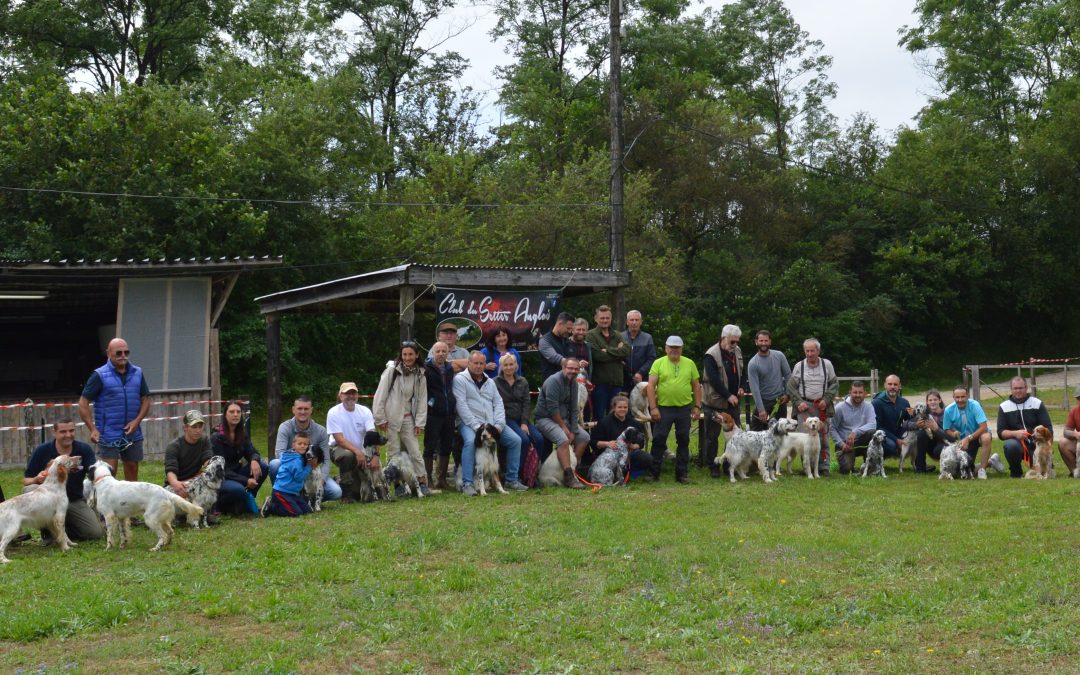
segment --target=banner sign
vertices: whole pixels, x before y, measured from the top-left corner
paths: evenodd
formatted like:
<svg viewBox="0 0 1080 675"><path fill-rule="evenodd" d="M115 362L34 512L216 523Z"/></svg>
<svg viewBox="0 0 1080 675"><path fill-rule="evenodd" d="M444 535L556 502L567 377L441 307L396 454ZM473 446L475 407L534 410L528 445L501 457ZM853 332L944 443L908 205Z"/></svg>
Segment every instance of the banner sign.
<svg viewBox="0 0 1080 675"><path fill-rule="evenodd" d="M559 312L560 292L552 290L544 291L483 290L448 288L436 288L436 325L449 321L459 325L457 346L468 349L474 346L478 348L485 346L488 339L498 328L505 328L510 334L510 345L520 351L536 351L540 337L551 329Z"/></svg>

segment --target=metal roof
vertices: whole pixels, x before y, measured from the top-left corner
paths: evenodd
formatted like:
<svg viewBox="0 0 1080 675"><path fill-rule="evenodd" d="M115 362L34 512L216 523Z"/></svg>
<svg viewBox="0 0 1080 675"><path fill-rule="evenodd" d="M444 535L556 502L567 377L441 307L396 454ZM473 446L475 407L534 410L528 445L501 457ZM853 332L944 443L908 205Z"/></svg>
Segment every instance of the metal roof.
<svg viewBox="0 0 1080 675"><path fill-rule="evenodd" d="M31 276L37 278L54 276L60 278L83 275L122 277L126 276L161 275L165 276L227 273L255 268L279 266L283 264L283 256L229 256L197 258L153 259L118 258L108 259L73 258L34 260L0 259L0 277Z"/></svg>

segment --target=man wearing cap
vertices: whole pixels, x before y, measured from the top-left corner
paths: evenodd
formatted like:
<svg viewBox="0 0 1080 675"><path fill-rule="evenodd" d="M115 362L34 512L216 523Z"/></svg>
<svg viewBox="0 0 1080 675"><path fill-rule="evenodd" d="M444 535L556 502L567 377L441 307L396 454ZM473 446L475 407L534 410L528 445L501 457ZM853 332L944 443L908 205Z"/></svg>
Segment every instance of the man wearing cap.
<svg viewBox="0 0 1080 675"><path fill-rule="evenodd" d="M1077 447L1080 440L1080 385L1074 390L1074 399L1078 403L1070 410L1065 424L1064 437L1059 443L1059 453L1074 478L1080 478L1080 474L1077 470Z"/></svg>
<svg viewBox="0 0 1080 675"><path fill-rule="evenodd" d="M330 468L329 437L325 427L312 420L313 405L310 397L303 395L296 398L292 407L293 417L281 423L278 428L275 444L275 459L269 463L269 477L272 485L281 463L281 456L292 448L293 440L297 432L306 431L309 435L309 448L317 454L320 450L324 459L316 470L320 470L323 474L324 486L324 502L342 499L342 489L334 479L330 477Z"/></svg>
<svg viewBox="0 0 1080 675"><path fill-rule="evenodd" d="M358 388L354 382L344 382L339 386L338 403L327 412L326 427L329 438L331 460L338 466L340 474L339 484L343 494L343 502L352 501L358 498L361 481L359 472L366 468L375 471L379 470L380 458L377 449L364 448L363 440L366 432L375 429L373 414L370 409L358 403Z"/></svg>
<svg viewBox="0 0 1080 675"><path fill-rule="evenodd" d="M143 436L139 425L147 414L151 404L150 391L141 368L129 362L130 349L123 339L115 338L108 343L106 363L91 373L81 394L78 406L80 416L90 434L91 443L97 444L99 457L108 463L115 472L119 460L123 460L124 480L137 481L139 465L143 458ZM90 408L91 401L95 404L92 414Z"/></svg>
<svg viewBox="0 0 1080 675"><path fill-rule="evenodd" d="M468 350L456 345L456 341L458 337L458 326L452 322L448 321L444 321L437 328L438 341L447 345L448 351L448 355L447 360L451 365L455 373L463 372L467 367L470 354ZM431 359L434 355L434 344L429 350L426 358Z"/></svg>
<svg viewBox="0 0 1080 675"><path fill-rule="evenodd" d="M183 417L183 434L168 444L165 449L164 465L166 474L166 483L181 497L187 499L188 493L183 481L190 480L199 474L203 465L213 457L213 453L210 441L204 434L205 422L203 414L198 410L188 410Z"/></svg>
<svg viewBox="0 0 1080 675"><path fill-rule="evenodd" d="M667 438L672 425L675 429L677 447L675 472L677 481L684 484L689 483L688 475L690 428L692 419L700 418L702 395L697 366L692 360L682 358L683 342L680 336L672 335L665 342L666 357L656 359L650 369L646 393L653 422L653 478L658 479L661 473L663 461L667 448Z"/></svg>

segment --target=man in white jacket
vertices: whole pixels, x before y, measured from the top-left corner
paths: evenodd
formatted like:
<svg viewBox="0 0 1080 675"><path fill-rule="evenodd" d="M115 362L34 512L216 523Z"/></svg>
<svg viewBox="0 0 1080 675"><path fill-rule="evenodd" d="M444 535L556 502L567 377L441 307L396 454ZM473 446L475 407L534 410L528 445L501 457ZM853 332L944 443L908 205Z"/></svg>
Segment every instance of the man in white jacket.
<svg viewBox="0 0 1080 675"><path fill-rule="evenodd" d="M466 370L454 376L453 387L459 422L459 430L463 440L461 473L462 481L462 493L467 496L475 496L477 492L473 484L476 435L483 426L489 424L499 431L499 442L506 450L506 469L504 488L513 491L527 491L527 487L518 480L521 449L521 438L507 427L503 402L494 381L485 375L486 357L481 351L475 351L470 354Z"/></svg>
<svg viewBox="0 0 1080 675"><path fill-rule="evenodd" d="M829 428L829 435L833 438L840 474L849 474L853 469L856 456L865 456L867 446L877 427L876 417L872 404L866 400L866 392L863 382L856 380L851 383L848 397L835 406L835 414Z"/></svg>

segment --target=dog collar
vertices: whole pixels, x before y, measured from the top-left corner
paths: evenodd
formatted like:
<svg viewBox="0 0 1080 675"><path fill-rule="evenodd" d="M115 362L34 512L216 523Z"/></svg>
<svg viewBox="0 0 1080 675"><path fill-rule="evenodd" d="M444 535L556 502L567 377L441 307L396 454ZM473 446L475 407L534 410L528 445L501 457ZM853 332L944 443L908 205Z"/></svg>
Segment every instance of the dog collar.
<svg viewBox="0 0 1080 675"><path fill-rule="evenodd" d="M100 482L106 478L111 476L111 474L106 474L95 478L94 483Z"/></svg>

